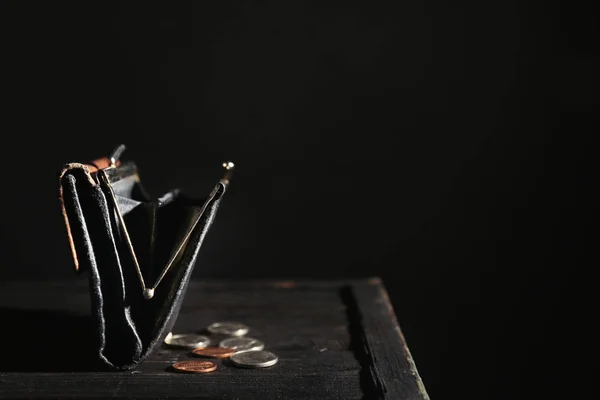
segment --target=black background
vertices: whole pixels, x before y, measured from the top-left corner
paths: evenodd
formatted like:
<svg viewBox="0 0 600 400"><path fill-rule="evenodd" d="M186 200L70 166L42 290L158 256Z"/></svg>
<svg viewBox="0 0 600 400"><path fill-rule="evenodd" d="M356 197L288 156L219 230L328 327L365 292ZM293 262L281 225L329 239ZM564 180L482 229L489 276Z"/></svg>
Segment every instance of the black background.
<svg viewBox="0 0 600 400"><path fill-rule="evenodd" d="M581 204L586 184L580 172L591 168L592 147L582 138L592 132L593 74L595 17L584 7L554 3L419 0L410 2L171 2L162 4L44 3L3 2L0 11L2 58L2 153L5 163L2 179L1 279L72 279L71 261L57 199L57 173L63 163L105 156L119 142L129 145L123 158L136 160L146 187L156 195L174 186L196 195L206 194L220 175L220 162L231 159L237 164L234 180L199 258L195 278L325 278L381 276L389 289L399 320L431 398L541 398L553 395L570 397L589 384L574 356L587 328L579 316L583 259L587 247L580 222L587 220ZM577 331L575 341L566 341L564 335Z"/></svg>

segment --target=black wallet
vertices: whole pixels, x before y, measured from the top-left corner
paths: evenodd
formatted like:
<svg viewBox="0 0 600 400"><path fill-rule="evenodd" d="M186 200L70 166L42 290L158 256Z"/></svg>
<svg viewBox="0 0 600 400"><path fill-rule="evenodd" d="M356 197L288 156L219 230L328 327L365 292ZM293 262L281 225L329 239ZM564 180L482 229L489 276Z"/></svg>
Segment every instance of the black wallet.
<svg viewBox="0 0 600 400"><path fill-rule="evenodd" d="M76 271L89 271L91 302L96 342L96 353L101 366L113 370L126 370L132 368L145 359L170 331L176 319L201 245L215 217L220 201L228 186L233 169L233 163L224 163L225 175L205 199L188 198L178 190L172 190L156 200L151 199L142 186L135 163L119 161L125 146L121 145L109 157L88 163L71 163L64 166L60 174L59 183L61 206Z"/></svg>

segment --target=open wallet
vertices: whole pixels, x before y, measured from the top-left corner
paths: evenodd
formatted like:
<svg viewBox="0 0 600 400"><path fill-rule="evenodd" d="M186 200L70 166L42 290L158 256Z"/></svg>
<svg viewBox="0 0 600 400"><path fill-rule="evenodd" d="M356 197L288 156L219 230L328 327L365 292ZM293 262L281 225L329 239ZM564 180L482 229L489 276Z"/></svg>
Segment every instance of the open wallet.
<svg viewBox="0 0 600 400"><path fill-rule="evenodd" d="M59 186L61 206L76 271L89 271L92 317L94 322L96 354L101 368L112 370L130 370L146 358L170 331L177 317L201 245L214 219L233 172L233 162L224 163L225 174L206 198L198 199L187 197L176 188L157 199L152 199L143 188L135 163L119 161L126 146L121 145L108 157L88 163L68 163L60 171Z"/></svg>

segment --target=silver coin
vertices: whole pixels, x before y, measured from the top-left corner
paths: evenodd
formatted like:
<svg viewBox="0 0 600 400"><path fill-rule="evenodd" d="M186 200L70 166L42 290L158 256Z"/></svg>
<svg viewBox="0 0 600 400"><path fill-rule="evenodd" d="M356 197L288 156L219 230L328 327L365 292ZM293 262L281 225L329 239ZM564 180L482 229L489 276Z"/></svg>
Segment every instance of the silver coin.
<svg viewBox="0 0 600 400"><path fill-rule="evenodd" d="M231 358L231 360L235 366L246 368L262 368L272 366L278 362L278 357L274 354L268 351L244 351L246 352L235 353Z"/></svg>
<svg viewBox="0 0 600 400"><path fill-rule="evenodd" d="M213 334L219 334L231 336L243 336L248 333L249 328L245 325L240 323L232 322L215 322L207 327L208 331Z"/></svg>
<svg viewBox="0 0 600 400"><path fill-rule="evenodd" d="M261 341L256 339L245 337L235 337L222 340L219 344L220 347L233 349L237 352L241 352L255 350L264 350L264 343Z"/></svg>
<svg viewBox="0 0 600 400"><path fill-rule="evenodd" d="M210 340L207 336L195 334L175 334L169 333L164 341L165 344L172 347L185 348L189 348L191 349L207 347L210 343Z"/></svg>

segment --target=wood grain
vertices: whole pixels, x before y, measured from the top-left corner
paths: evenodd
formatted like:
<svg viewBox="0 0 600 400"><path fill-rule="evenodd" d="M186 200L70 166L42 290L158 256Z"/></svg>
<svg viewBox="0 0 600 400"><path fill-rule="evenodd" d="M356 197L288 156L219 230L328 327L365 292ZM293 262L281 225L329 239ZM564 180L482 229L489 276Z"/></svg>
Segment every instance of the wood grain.
<svg viewBox="0 0 600 400"><path fill-rule="evenodd" d="M183 375L172 372L171 365L177 361L196 359L189 351L161 347L134 371L120 372L94 372L88 359L90 347L89 301L86 282L81 279L70 283L52 282L47 283L17 282L0 284L0 320L17 329L1 330L0 337L3 343L34 343L41 338L49 350L41 353L35 345L13 347L0 361L0 399L31 398L126 398L267 399L428 399L380 280L278 282L266 281L236 282L191 282L174 332L200 332L209 324L218 320L235 320L251 326L248 335L264 341L267 349L279 355L280 362L271 368L252 370L234 368L228 360L213 360L217 365L217 371L203 375Z"/></svg>

